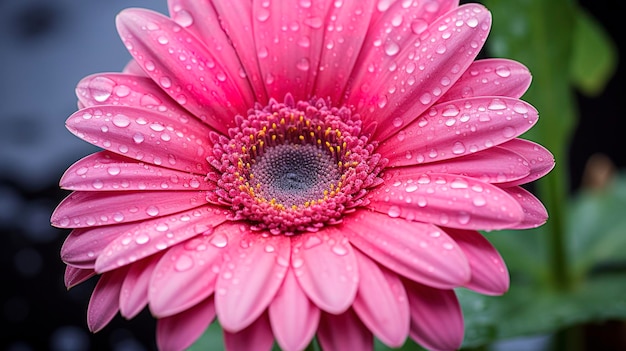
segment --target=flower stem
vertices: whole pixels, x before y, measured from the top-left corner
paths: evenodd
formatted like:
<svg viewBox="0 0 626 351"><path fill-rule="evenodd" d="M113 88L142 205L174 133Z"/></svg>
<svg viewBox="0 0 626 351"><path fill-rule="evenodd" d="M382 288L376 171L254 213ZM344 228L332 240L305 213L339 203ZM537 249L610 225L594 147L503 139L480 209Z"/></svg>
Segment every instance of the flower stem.
<svg viewBox="0 0 626 351"><path fill-rule="evenodd" d="M540 196L546 207L550 217L546 225L548 230L547 241L549 268L549 277L553 287L559 290L568 290L571 286L571 275L569 271L569 265L567 253L565 233L565 211L564 207L567 202L567 193L566 189L567 181L563 176L565 173L558 163L553 171L537 183Z"/></svg>

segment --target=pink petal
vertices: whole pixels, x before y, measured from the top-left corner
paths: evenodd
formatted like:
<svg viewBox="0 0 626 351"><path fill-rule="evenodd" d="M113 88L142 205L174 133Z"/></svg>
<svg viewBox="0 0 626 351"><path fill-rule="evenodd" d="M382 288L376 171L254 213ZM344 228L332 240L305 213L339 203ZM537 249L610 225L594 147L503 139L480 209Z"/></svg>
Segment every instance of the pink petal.
<svg viewBox="0 0 626 351"><path fill-rule="evenodd" d="M492 59L485 59L474 61L459 79L439 101L449 101L477 96L503 96L515 98L520 98L526 91L530 85L532 77L528 69L519 62L511 60L498 58Z"/></svg>
<svg viewBox="0 0 626 351"><path fill-rule="evenodd" d="M323 40L326 17L331 1L320 1L308 2L306 6L302 6L296 1L253 1L252 8L253 28L259 66L264 79L268 96L277 99L282 99L287 93L291 93L296 100L306 100L310 98L318 69Z"/></svg>
<svg viewBox="0 0 626 351"><path fill-rule="evenodd" d="M292 246L291 265L301 287L314 304L322 310L334 314L342 313L348 309L353 302L358 288L358 269L355 254L349 242L337 228L331 226L318 233L301 234L292 238Z"/></svg>
<svg viewBox="0 0 626 351"><path fill-rule="evenodd" d="M364 0L360 1L343 1L340 6L332 6L326 18L328 23L323 40L323 49L321 53L319 68L314 93L317 97L324 98L331 97L333 103L339 102L338 98L342 96L350 75L354 68L369 26L371 17L373 13L376 0Z"/></svg>
<svg viewBox="0 0 626 351"><path fill-rule="evenodd" d="M64 278L64 283L68 290L73 287L88 280L90 278L97 274L95 272L93 269L84 269L68 265L67 264L65 271Z"/></svg>
<svg viewBox="0 0 626 351"><path fill-rule="evenodd" d="M90 107L106 105L127 106L140 108L169 116L174 120L178 119L183 120L194 120L189 123L200 123L182 107L165 93L151 78L144 76L140 76L121 73L100 73L86 76L77 84L76 93L80 103L86 107Z"/></svg>
<svg viewBox="0 0 626 351"><path fill-rule="evenodd" d="M105 273L101 275L91 295L87 312L87 323L91 332L98 332L103 328L115 317L119 310L119 305L120 289L127 272L126 268L120 269Z"/></svg>
<svg viewBox="0 0 626 351"><path fill-rule="evenodd" d="M231 230L243 230L239 240L234 240L229 245L227 254L216 283L216 307L218 318L223 329L230 332L238 332L247 327L265 311L283 282L288 265L289 251L289 238L283 235L265 237L261 233L253 232L248 228L241 228L233 223Z"/></svg>
<svg viewBox="0 0 626 351"><path fill-rule="evenodd" d="M369 192L370 208L393 217L400 217L454 228L484 230L492 230L508 228L521 222L524 218L524 213L518 201L503 190L493 185L468 177L446 174L413 174L400 170L394 170L385 175L387 182Z"/></svg>
<svg viewBox="0 0 626 351"><path fill-rule="evenodd" d="M131 223L112 226L74 229L70 233L63 244L61 250L61 257L64 262L81 269L85 269L94 270L96 258L104 251L106 246L124 233L128 228L132 228L137 224Z"/></svg>
<svg viewBox="0 0 626 351"><path fill-rule="evenodd" d="M193 344L203 333L215 318L215 310L213 297L209 297L192 308L172 316L158 319L157 322L156 337L158 349L162 351L181 351L185 350Z"/></svg>
<svg viewBox="0 0 626 351"><path fill-rule="evenodd" d="M382 342L391 347L399 347L403 345L409 334L410 319L408 302L405 290L399 277L394 273L380 267L368 257L355 249L360 274L359 289L353 305L354 310L361 320Z"/></svg>
<svg viewBox="0 0 626 351"><path fill-rule="evenodd" d="M366 121L376 122L378 127L374 136L379 140L383 140L398 131L401 126L409 124L435 102L441 94L445 93L472 62L485 41L488 34L491 22L491 14L480 4L467 4L452 10L429 25L426 21L419 22L420 12L415 13L416 21L409 21L396 28L389 26L385 37L376 38L373 45L366 41L363 45L366 49L364 59L359 61L358 66L364 68L354 72L357 74L350 84L352 88L348 102L358 107ZM398 35L404 36L401 32L414 33L406 43L395 41ZM380 40L380 45L376 46L376 40Z"/></svg>
<svg viewBox="0 0 626 351"><path fill-rule="evenodd" d="M522 207L524 212L524 217L522 221L516 225L509 228L511 229L525 229L538 227L544 224L548 218L548 214L546 209L540 200L535 197L532 193L518 186L515 186L502 189L512 197L517 200Z"/></svg>
<svg viewBox="0 0 626 351"><path fill-rule="evenodd" d="M293 351L304 350L311 341L317 329L320 315L320 310L309 300L297 281L293 272L290 268L286 273L283 283L270 305L268 310L273 333L279 346L285 351Z"/></svg>
<svg viewBox="0 0 626 351"><path fill-rule="evenodd" d="M159 261L152 276L148 295L152 314L160 318L177 314L199 303L215 292L215 284L222 262L224 240L228 240L230 235L224 233L228 226L222 225L216 229L212 235L205 235L194 238L170 248Z"/></svg>
<svg viewBox="0 0 626 351"><path fill-rule="evenodd" d="M216 212L220 209L209 205L171 215L138 222L130 223L126 225L111 226L112 229L119 228L118 236L108 243L96 260L95 267L96 272L102 272L117 268L171 247L196 235L209 232L226 220L224 212Z"/></svg>
<svg viewBox="0 0 626 351"><path fill-rule="evenodd" d="M51 217L52 225L62 228L74 228L99 226L130 222L168 215L200 206L206 202L206 196L203 192L187 191L103 192L79 192L72 193L58 205Z"/></svg>
<svg viewBox="0 0 626 351"><path fill-rule="evenodd" d="M263 314L246 328L237 332L230 332L224 329L223 333L224 339L224 343L226 351L248 351L252 350L257 351L271 350L274 341L267 314Z"/></svg>
<svg viewBox="0 0 626 351"><path fill-rule="evenodd" d="M356 350L362 351L373 350L373 338L372 334L362 323L352 309L350 309L341 314L337 315L322 313L317 336L322 350L327 351L333 351Z"/></svg>
<svg viewBox="0 0 626 351"><path fill-rule="evenodd" d="M94 145L121 155L163 167L199 174L206 174L210 169L208 164L205 160L211 150L208 139L209 128L196 119L178 119L145 109L123 106L102 106L82 109L70 116L66 122L67 129L80 138Z"/></svg>
<svg viewBox="0 0 626 351"><path fill-rule="evenodd" d="M122 70L122 73L132 75L138 76L147 77L144 70L143 69L134 59L131 59Z"/></svg>
<svg viewBox="0 0 626 351"><path fill-rule="evenodd" d="M431 173L443 173L460 175L475 178L486 183L501 183L518 180L527 177L530 173L530 167L528 161L519 154L503 147L496 146L488 149L447 160L443 162L422 163L404 168L399 172L416 174Z"/></svg>
<svg viewBox="0 0 626 351"><path fill-rule="evenodd" d="M501 186L506 187L514 186L528 183L536 180L542 177L548 173L554 168L555 164L554 156L547 149L540 145L531 141L515 138L501 145L502 147L518 153L528 160L530 167L530 174L522 179L514 180L501 184Z"/></svg>
<svg viewBox="0 0 626 351"><path fill-rule="evenodd" d="M211 5L215 8L220 19L222 27L228 36L238 55L240 61L244 67L245 73L256 94L257 100L263 103L267 101L267 96L265 88L265 78L261 76L258 60L258 53L255 45L252 18L252 1L248 0L231 0L229 1L211 1ZM202 0L204 3L208 0Z"/></svg>
<svg viewBox="0 0 626 351"><path fill-rule="evenodd" d="M121 315L128 319L134 318L148 303L148 291L149 283L155 267L161 256L158 254L134 263L130 266L121 288L119 305Z"/></svg>
<svg viewBox="0 0 626 351"><path fill-rule="evenodd" d="M465 287L483 294L490 295L500 295L506 292L509 287L509 276L506 264L498 252L484 236L476 231L463 230L447 228L446 232L454 239L464 252L468 259L472 274L471 279Z"/></svg>
<svg viewBox="0 0 626 351"><path fill-rule="evenodd" d="M393 137L381 143L377 151L389 159L389 166L396 166L446 160L490 148L510 140L529 130L538 120L538 112L529 104L520 100L504 97L477 97L451 102L447 102L434 106L417 120L404 128L398 135L411 136L404 138Z"/></svg>
<svg viewBox="0 0 626 351"><path fill-rule="evenodd" d="M420 7L419 15L422 20L427 23L431 23L440 16L443 15L450 10L459 6L459 0L433 0L426 3L411 3L394 0L389 1L379 1L376 5L376 10L372 22L380 22L379 19L389 12L396 14L402 12L399 7L401 7L406 13L406 8L410 6ZM393 23L397 27L397 19ZM419 31L417 27L415 31ZM375 25L380 27L380 24ZM418 22L417 24L424 24Z"/></svg>
<svg viewBox="0 0 626 351"><path fill-rule="evenodd" d="M88 156L78 161L68 168L60 180L60 186L64 189L78 191L117 191L140 190L200 190L211 191L216 188L215 184L204 179L206 175L199 175L160 167L137 161L106 151L101 151Z"/></svg>
<svg viewBox="0 0 626 351"><path fill-rule="evenodd" d="M125 9L117 17L116 22L119 34L131 54L151 78L162 87L165 92L194 115L206 120L209 125L226 134L228 127L234 127L234 116L244 113L254 100L246 80L240 77L238 71L231 71L232 67L223 65L213 46L208 47L185 29L168 18L153 11L141 9Z"/></svg>
<svg viewBox="0 0 626 351"><path fill-rule="evenodd" d="M387 215L369 211L362 210L352 215L345 217L341 229L349 239L350 243L378 263L399 274L416 281L432 286L444 288L451 288L464 285L470 278L470 269L467 259L462 251L450 237L439 228L431 224L416 222L412 222L399 218L392 218Z"/></svg>
<svg viewBox="0 0 626 351"><path fill-rule="evenodd" d="M241 59L223 28L224 25L228 30L232 29L226 23L226 18L218 14L218 9L224 6L240 6L243 4L231 4L239 1L226 1L226 5L219 1L199 0L169 0L168 5L171 18L178 24L201 40L209 49L214 48L210 51L215 57L215 61L225 65L227 71L237 73L238 78L245 78L255 91L257 100L264 101L266 100L264 87L259 77L258 66L248 64L242 67ZM246 12L239 12L235 29L244 27L243 22L249 21L250 17L246 16ZM242 90L250 89L242 80L239 84ZM257 55L252 54L251 58L255 59ZM251 59L242 59L246 62Z"/></svg>
<svg viewBox="0 0 626 351"><path fill-rule="evenodd" d="M411 308L411 338L429 350L458 350L462 344L464 331L462 311L455 294L453 290L440 290L421 285L413 282L405 282L405 285Z"/></svg>

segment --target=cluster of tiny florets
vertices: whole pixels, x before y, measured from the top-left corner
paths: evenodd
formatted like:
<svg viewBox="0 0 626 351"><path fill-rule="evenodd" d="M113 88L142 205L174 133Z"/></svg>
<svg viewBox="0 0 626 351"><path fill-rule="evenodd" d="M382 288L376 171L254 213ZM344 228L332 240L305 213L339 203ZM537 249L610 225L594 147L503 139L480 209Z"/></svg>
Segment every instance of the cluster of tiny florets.
<svg viewBox="0 0 626 351"><path fill-rule="evenodd" d="M379 176L385 162L374 150L375 146L362 131L362 124L358 115L352 115L350 109L332 107L324 99L296 102L288 95L283 104L272 99L267 106L256 106L248 112L247 119L240 116L236 118L238 126L229 130L229 136L213 136L213 156L208 159L216 171L209 173L208 178L216 182L218 186L213 201L230 206L233 214L232 220L248 220L254 229L266 229L275 234L291 234L304 231L315 231L326 225L338 223L343 214L367 203L366 190L383 182ZM274 189L276 183L281 184L279 179L271 179L281 172L280 166L265 159L266 155L274 159L307 160L296 173L305 174L306 181L314 185L309 189L284 195L284 189Z"/></svg>

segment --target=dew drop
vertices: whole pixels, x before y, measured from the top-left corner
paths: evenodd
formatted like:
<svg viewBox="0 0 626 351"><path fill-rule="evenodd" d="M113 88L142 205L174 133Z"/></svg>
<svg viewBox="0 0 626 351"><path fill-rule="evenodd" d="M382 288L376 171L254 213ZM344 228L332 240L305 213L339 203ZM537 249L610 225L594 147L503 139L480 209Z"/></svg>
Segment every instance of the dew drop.
<svg viewBox="0 0 626 351"><path fill-rule="evenodd" d="M502 110L506 109L506 105L503 100L499 99L493 99L490 103L488 107L489 110L497 111L498 110Z"/></svg>
<svg viewBox="0 0 626 351"><path fill-rule="evenodd" d="M526 114L528 113L528 109L526 105L520 102L519 102L514 105L513 110L517 113L522 114Z"/></svg>
<svg viewBox="0 0 626 351"><path fill-rule="evenodd" d="M389 208L387 213L390 217L395 218L399 217L401 213L401 211L399 207L394 205Z"/></svg>
<svg viewBox="0 0 626 351"><path fill-rule="evenodd" d="M300 59L296 65L297 68L302 71L306 71L309 70L310 66L310 62L309 62L308 58L302 58L301 61Z"/></svg>
<svg viewBox="0 0 626 351"><path fill-rule="evenodd" d="M157 39L158 43L163 44L161 45L165 45L169 43L169 39L167 37L163 36L159 36Z"/></svg>
<svg viewBox="0 0 626 351"><path fill-rule="evenodd" d="M156 68L156 67L153 61L146 61L144 64L145 69L150 72L154 71Z"/></svg>
<svg viewBox="0 0 626 351"><path fill-rule="evenodd" d="M471 218L469 213L465 212L460 212L458 215L457 219L459 223L463 225L468 224Z"/></svg>
<svg viewBox="0 0 626 351"><path fill-rule="evenodd" d="M465 180L461 178L456 178L450 183L450 187L454 189L467 189L469 186L468 182Z"/></svg>
<svg viewBox="0 0 626 351"><path fill-rule="evenodd" d="M426 207L428 203L426 198L424 197L419 197L417 203L419 207Z"/></svg>
<svg viewBox="0 0 626 351"><path fill-rule="evenodd" d="M125 97L129 95L131 91L129 87L125 85L120 85L116 87L115 87L114 91L115 95L121 98Z"/></svg>
<svg viewBox="0 0 626 351"><path fill-rule="evenodd" d="M111 166L107 168L107 170L108 174L113 176L118 175L121 171L121 169L119 167L115 166Z"/></svg>
<svg viewBox="0 0 626 351"><path fill-rule="evenodd" d="M112 121L115 126L122 128L128 127L129 126L131 121L130 120L126 115L121 114L117 114L113 117Z"/></svg>
<svg viewBox="0 0 626 351"><path fill-rule="evenodd" d="M114 221L119 223L120 222L124 220L124 216L123 214L118 212L113 215L113 219Z"/></svg>
<svg viewBox="0 0 626 351"><path fill-rule="evenodd" d="M192 268L194 263L192 258L187 255L181 255L176 261L174 268L176 271L181 272L186 271Z"/></svg>
<svg viewBox="0 0 626 351"><path fill-rule="evenodd" d="M511 70L506 66L501 66L503 65L496 67L495 72L498 76L505 78L510 76L511 74Z"/></svg>
<svg viewBox="0 0 626 351"><path fill-rule="evenodd" d="M256 15L256 19L261 22L265 22L270 16L270 12L268 9L264 8L259 8L257 13Z"/></svg>
<svg viewBox="0 0 626 351"><path fill-rule="evenodd" d="M146 212L148 215L153 217L158 215L159 213L159 211L157 207L152 205L148 207L147 206Z"/></svg>
<svg viewBox="0 0 626 351"><path fill-rule="evenodd" d="M411 29L414 34L420 34L424 32L427 28L428 26L428 22L425 22L427 21L421 19L417 19L411 23Z"/></svg>
<svg viewBox="0 0 626 351"><path fill-rule="evenodd" d="M89 169L86 167L80 167L80 168L75 171L75 173L80 176L81 176L85 175L88 171Z"/></svg>
<svg viewBox="0 0 626 351"><path fill-rule="evenodd" d="M458 155L463 154L466 150L466 149L465 145L461 142L455 142L452 148L452 152L453 154Z"/></svg>
<svg viewBox="0 0 626 351"><path fill-rule="evenodd" d="M514 127L510 126L508 126L503 129L502 133L505 138L511 138L515 136L516 135L516 131Z"/></svg>
<svg viewBox="0 0 626 351"><path fill-rule="evenodd" d="M210 243L214 246L218 248L223 248L227 246L228 242L228 238L225 234L217 233L210 239Z"/></svg>
<svg viewBox="0 0 626 351"><path fill-rule="evenodd" d="M398 127L402 126L403 122L403 120L401 118L397 117L393 119L392 123L394 127Z"/></svg>
<svg viewBox="0 0 626 351"><path fill-rule="evenodd" d="M473 204L478 207L482 207L482 206L486 205L486 201L484 197L480 196L475 196L473 199Z"/></svg>
<svg viewBox="0 0 626 351"><path fill-rule="evenodd" d="M166 77L162 77L159 79L159 83L160 83L162 87L166 89L171 87L172 83L170 79L171 78Z"/></svg>
<svg viewBox="0 0 626 351"><path fill-rule="evenodd" d="M320 237L316 235L309 235L305 241L303 246L304 246L305 249L310 249L319 245L323 242L322 241Z"/></svg>
<svg viewBox="0 0 626 351"><path fill-rule="evenodd" d="M192 25L193 23L193 17L188 11L182 10L177 12L174 15L174 21L183 27L188 27Z"/></svg>
<svg viewBox="0 0 626 351"><path fill-rule="evenodd" d="M473 18L469 18L466 22L469 27L474 28L478 25L478 19L475 17L471 17Z"/></svg>
<svg viewBox="0 0 626 351"><path fill-rule="evenodd" d="M418 188L419 187L415 184L409 184L405 189L406 192L409 193L416 191Z"/></svg>
<svg viewBox="0 0 626 351"><path fill-rule="evenodd" d="M133 139L133 141L137 144L141 144L145 139L144 135L138 132L139 133L134 134Z"/></svg>
<svg viewBox="0 0 626 351"><path fill-rule="evenodd" d="M398 44L392 41L388 41L385 45L384 52L389 56L393 56L397 55L400 49L400 48Z"/></svg>
<svg viewBox="0 0 626 351"><path fill-rule="evenodd" d="M89 83L88 88L93 99L99 102L103 102L107 100L111 96L114 87L116 83L108 77L99 76L92 79Z"/></svg>
<svg viewBox="0 0 626 351"><path fill-rule="evenodd" d="M338 243L334 245L333 245L331 249L333 253L337 254L335 255L343 256L347 254L348 252L347 248L342 244Z"/></svg>
<svg viewBox="0 0 626 351"><path fill-rule="evenodd" d="M141 234L135 238L135 243L142 245L147 243L150 241L150 237L146 234Z"/></svg>

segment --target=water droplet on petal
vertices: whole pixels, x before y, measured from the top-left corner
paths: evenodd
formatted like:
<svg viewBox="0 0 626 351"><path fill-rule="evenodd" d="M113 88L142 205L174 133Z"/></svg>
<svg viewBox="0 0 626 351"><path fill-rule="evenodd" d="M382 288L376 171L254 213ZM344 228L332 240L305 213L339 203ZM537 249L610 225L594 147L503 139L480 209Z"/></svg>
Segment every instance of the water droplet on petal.
<svg viewBox="0 0 626 351"><path fill-rule="evenodd" d="M309 249L317 246L321 244L322 242L321 238L319 236L315 235L309 235L305 241L303 246L305 247L303 248Z"/></svg>
<svg viewBox="0 0 626 351"><path fill-rule="evenodd" d="M514 127L510 126L508 126L503 129L502 133L505 138L511 138L515 136L516 135L516 131Z"/></svg>
<svg viewBox="0 0 626 351"><path fill-rule="evenodd" d="M455 142L452 149L452 153L456 155L463 154L466 150L466 149L465 145L461 142Z"/></svg>
<svg viewBox="0 0 626 351"><path fill-rule="evenodd" d="M261 22L265 22L270 16L270 12L268 9L264 8L259 8L257 13L256 16L257 20Z"/></svg>
<svg viewBox="0 0 626 351"><path fill-rule="evenodd" d="M186 271L192 268L194 263L192 258L187 255L181 255L176 261L174 268L176 271L181 272Z"/></svg>
<svg viewBox="0 0 626 351"><path fill-rule="evenodd" d="M398 44L392 41L388 41L385 45L384 52L389 56L395 56L400 50L400 48Z"/></svg>
<svg viewBox="0 0 626 351"><path fill-rule="evenodd" d="M108 77L98 76L91 80L88 85L88 88L93 99L99 102L103 102L107 100L111 95L113 91L114 87L116 83Z"/></svg>
<svg viewBox="0 0 626 351"><path fill-rule="evenodd" d="M401 211L399 207L394 205L389 208L387 213L390 217L395 218L400 216L401 212Z"/></svg>
<svg viewBox="0 0 626 351"><path fill-rule="evenodd" d="M482 207L483 206L486 204L486 201L484 197L480 196L477 196L473 198L473 204L478 207Z"/></svg>
<svg viewBox="0 0 626 351"><path fill-rule="evenodd" d="M122 128L128 127L130 124L130 120L126 115L120 114L115 114L117 115L113 116L112 121L115 126Z"/></svg>
<svg viewBox="0 0 626 351"><path fill-rule="evenodd" d="M499 76L505 78L510 76L511 74L511 70L506 66L498 66L497 68L496 66L495 73Z"/></svg>
<svg viewBox="0 0 626 351"><path fill-rule="evenodd" d="M342 244L340 243L336 243L338 244L333 245L331 249L333 253L338 254L336 255L342 256L346 255L348 253L348 249Z"/></svg>
<svg viewBox="0 0 626 351"><path fill-rule="evenodd" d="M175 12L174 17L173 16L174 21L183 27L188 27L193 24L193 18L191 14L187 11L183 10Z"/></svg>
<svg viewBox="0 0 626 351"><path fill-rule="evenodd" d="M158 215L159 213L159 211L157 207L155 206L149 206L146 210L146 212L148 215L153 217Z"/></svg>
<svg viewBox="0 0 626 351"><path fill-rule="evenodd" d="M298 61L297 65L296 65L299 70L305 71L309 70L310 66L310 62L309 62L308 58L302 58L302 59Z"/></svg>

